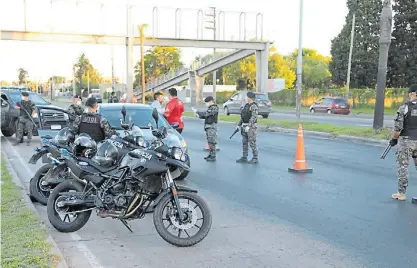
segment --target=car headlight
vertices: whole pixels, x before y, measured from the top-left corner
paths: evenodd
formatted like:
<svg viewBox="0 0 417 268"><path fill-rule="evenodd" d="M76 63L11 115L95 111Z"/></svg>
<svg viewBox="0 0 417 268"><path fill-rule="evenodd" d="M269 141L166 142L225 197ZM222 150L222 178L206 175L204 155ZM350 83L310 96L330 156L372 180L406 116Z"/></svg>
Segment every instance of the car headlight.
<svg viewBox="0 0 417 268"><path fill-rule="evenodd" d="M172 148L171 151L171 155L174 159L182 161L185 161L185 155L181 149L179 148Z"/></svg>

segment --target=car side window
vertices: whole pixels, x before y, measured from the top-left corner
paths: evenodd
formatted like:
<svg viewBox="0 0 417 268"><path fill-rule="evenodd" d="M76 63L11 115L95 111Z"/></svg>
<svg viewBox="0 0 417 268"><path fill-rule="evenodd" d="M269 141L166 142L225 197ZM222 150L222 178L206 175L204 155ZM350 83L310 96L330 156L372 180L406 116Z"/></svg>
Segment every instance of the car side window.
<svg viewBox="0 0 417 268"><path fill-rule="evenodd" d="M238 99L238 94L233 95L231 98L234 102L235 101Z"/></svg>
<svg viewBox="0 0 417 268"><path fill-rule="evenodd" d="M315 103L318 104L322 104L324 99L322 99L324 98L320 99Z"/></svg>
<svg viewBox="0 0 417 268"><path fill-rule="evenodd" d="M324 98L323 103L324 105L328 105L331 104L331 99L327 98Z"/></svg>
<svg viewBox="0 0 417 268"><path fill-rule="evenodd" d="M1 94L1 98L7 101L8 101L8 99L6 95L5 94Z"/></svg>

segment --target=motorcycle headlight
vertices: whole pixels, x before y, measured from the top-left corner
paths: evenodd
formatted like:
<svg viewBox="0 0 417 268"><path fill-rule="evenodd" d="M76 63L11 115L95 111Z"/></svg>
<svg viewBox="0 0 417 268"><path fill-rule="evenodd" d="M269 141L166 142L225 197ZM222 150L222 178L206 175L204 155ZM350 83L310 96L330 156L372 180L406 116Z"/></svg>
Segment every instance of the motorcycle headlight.
<svg viewBox="0 0 417 268"><path fill-rule="evenodd" d="M148 147L145 145L147 145L145 139L142 137L138 137L137 140L137 145L144 148Z"/></svg>
<svg viewBox="0 0 417 268"><path fill-rule="evenodd" d="M172 148L171 153L172 157L177 160L180 160L185 161L181 159L186 158L185 157L181 149L179 148Z"/></svg>
<svg viewBox="0 0 417 268"><path fill-rule="evenodd" d="M182 141L181 139L181 146L184 148L188 147L187 146L187 144L184 138Z"/></svg>

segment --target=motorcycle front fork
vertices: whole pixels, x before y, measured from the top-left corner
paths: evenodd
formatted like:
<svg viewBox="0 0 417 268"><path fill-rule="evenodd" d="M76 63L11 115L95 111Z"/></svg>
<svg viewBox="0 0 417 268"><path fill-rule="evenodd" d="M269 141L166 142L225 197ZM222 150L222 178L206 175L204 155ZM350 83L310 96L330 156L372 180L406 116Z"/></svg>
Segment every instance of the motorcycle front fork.
<svg viewBox="0 0 417 268"><path fill-rule="evenodd" d="M167 177L168 184L174 199L175 205L176 205L179 216L179 223L181 224L183 222L184 216L178 196L177 190L173 179L171 174L169 170L168 170L166 175Z"/></svg>

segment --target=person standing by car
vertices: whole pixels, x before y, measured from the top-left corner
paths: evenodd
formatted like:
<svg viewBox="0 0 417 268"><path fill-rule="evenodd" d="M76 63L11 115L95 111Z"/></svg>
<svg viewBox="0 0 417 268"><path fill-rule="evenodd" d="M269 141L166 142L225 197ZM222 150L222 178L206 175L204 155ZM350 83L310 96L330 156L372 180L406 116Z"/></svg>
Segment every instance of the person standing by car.
<svg viewBox="0 0 417 268"><path fill-rule="evenodd" d="M392 198L397 200L404 201L406 200L406 189L408 185L408 171L410 159L417 154L417 85L411 85L408 91L410 100L399 107L397 113L397 117L394 121L394 128L390 142L391 146L399 145L396 156L398 179L398 192L393 194L392 193Z"/></svg>
<svg viewBox="0 0 417 268"><path fill-rule="evenodd" d="M182 119L182 115L184 112L184 105L182 101L177 97L177 91L175 88L171 88L167 91L169 91L169 97L170 101L167 104L164 112L164 116L167 120L170 125L176 123L180 124L176 130L180 133L182 133L184 127L184 123Z"/></svg>
<svg viewBox="0 0 417 268"><path fill-rule="evenodd" d="M115 94L115 92L111 92L111 94L108 100L108 103L118 103L118 99Z"/></svg>
<svg viewBox="0 0 417 268"><path fill-rule="evenodd" d="M107 120L97 113L98 105L96 97L89 97L86 101L86 107L87 105L88 112L82 114L76 118L71 126L70 125L71 130L77 134L84 133L88 134L91 138L97 142L101 141L107 138L109 138L113 135L117 135L117 131L113 130Z"/></svg>
<svg viewBox="0 0 417 268"><path fill-rule="evenodd" d="M237 128L240 128L242 137L243 155L240 159L236 160L237 163L242 163L257 164L259 163L258 158L258 151L256 141L257 129L258 107L257 103L255 101L256 94L250 91L247 94L247 102L243 108L241 112L241 118L238 124ZM248 143L252 150L253 157L248 163Z"/></svg>
<svg viewBox="0 0 417 268"><path fill-rule="evenodd" d="M208 108L205 112L195 112L201 119L205 119L204 125L205 133L206 131L207 140L209 148L209 155L203 159L207 161L216 161L216 153L217 135L217 131L218 113L219 109L212 96L208 96L204 100Z"/></svg>
<svg viewBox="0 0 417 268"><path fill-rule="evenodd" d="M151 107L156 108L157 110L160 114L164 114L164 110L162 106L163 101L163 97L162 93L158 92L157 91L154 95L154 100L151 105Z"/></svg>
<svg viewBox="0 0 417 268"><path fill-rule="evenodd" d="M31 117L35 115L36 111L36 107L34 103L30 100L29 99L29 94L26 92L22 92L22 101L18 102L15 108L20 110L20 114L18 120L18 125L16 133L16 138L17 140L14 145L19 145L21 140L23 139L24 131L25 129L27 132L27 144L29 147L32 137L32 133L34 125L32 120Z"/></svg>

